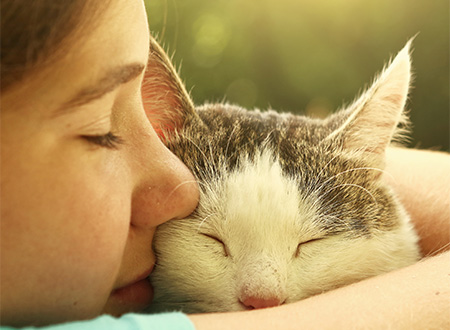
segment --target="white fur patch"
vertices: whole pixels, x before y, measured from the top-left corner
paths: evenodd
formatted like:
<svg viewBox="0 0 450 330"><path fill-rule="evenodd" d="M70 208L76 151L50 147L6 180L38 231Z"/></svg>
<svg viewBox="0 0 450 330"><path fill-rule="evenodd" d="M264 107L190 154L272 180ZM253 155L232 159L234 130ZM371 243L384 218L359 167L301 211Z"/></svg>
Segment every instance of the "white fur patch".
<svg viewBox="0 0 450 330"><path fill-rule="evenodd" d="M296 178L290 178L283 174L280 164L271 151L266 149L257 154L253 159L241 158L240 164L234 172L229 173L217 183L221 186L210 189L220 193L212 197L209 193L202 202L203 205L215 205L217 214L206 220L204 225L214 227L215 234L223 239L229 252L229 258L232 264L229 270L235 274L235 302L242 301L248 298L268 299L276 299L282 303L288 298L287 285L287 277L289 264L294 257L298 244L316 238L319 231L314 224L317 215L316 204L301 195ZM222 203L217 203L218 198Z"/></svg>
<svg viewBox="0 0 450 330"><path fill-rule="evenodd" d="M225 226L234 230L231 234L237 242L243 242L240 246L232 247L231 255L236 257L236 261L239 265L237 280L238 294L241 302L250 297L268 299L277 299L284 303L287 297L286 287L287 273L286 259L291 258L302 237L301 224L307 224L309 219L313 219L315 213L310 206L302 202L298 186L296 181L283 175L279 162L273 158L272 153L266 150L258 154L253 160L243 159L239 169L228 176L224 183L224 204ZM279 255L282 250L284 255Z"/></svg>
<svg viewBox="0 0 450 330"><path fill-rule="evenodd" d="M224 205L226 221L237 222L243 227L250 227L258 226L264 228L273 235L279 230L280 224L284 224L286 228L299 223L301 218L310 218L314 213L309 207L301 203L301 198L297 181L283 175L279 162L273 157L270 151L264 150L252 160L244 159L241 163L239 170L228 175L224 183ZM265 246L268 242L260 242ZM243 228L243 231L247 231L247 228Z"/></svg>

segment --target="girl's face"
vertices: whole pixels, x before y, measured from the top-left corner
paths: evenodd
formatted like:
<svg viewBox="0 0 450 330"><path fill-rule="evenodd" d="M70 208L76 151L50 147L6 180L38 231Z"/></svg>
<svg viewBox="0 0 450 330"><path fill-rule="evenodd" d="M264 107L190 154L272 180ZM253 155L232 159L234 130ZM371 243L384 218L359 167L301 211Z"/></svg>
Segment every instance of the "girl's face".
<svg viewBox="0 0 450 330"><path fill-rule="evenodd" d="M146 279L156 261L150 247L156 226L169 219L186 217L196 207L198 191L193 177L186 167L160 142L144 112L140 90L149 50L149 35L145 10L141 0L113 1L88 33L75 42L62 60L56 62L47 70L34 75L2 95L1 126L1 290L2 300L1 319L4 324L41 324L92 317L104 312L115 314L140 310L148 304L152 296L151 287Z"/></svg>

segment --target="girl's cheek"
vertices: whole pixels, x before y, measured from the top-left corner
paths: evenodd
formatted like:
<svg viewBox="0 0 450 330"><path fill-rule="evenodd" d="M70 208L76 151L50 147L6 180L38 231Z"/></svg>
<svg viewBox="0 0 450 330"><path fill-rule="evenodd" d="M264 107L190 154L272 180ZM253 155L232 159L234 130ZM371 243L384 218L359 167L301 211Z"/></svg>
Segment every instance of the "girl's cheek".
<svg viewBox="0 0 450 330"><path fill-rule="evenodd" d="M48 195L46 204L56 201L59 205L54 204L54 210L62 213L57 217L60 224L55 226L61 238L59 253L61 257L72 261L67 264L73 274L69 280L76 282L80 280L80 288L87 290L97 290L97 296L108 296L118 274L127 240L130 223L131 211L131 194L132 188L127 167L119 152L101 149L91 150L85 150L84 141L75 141L71 149L62 145L54 150L54 155L62 155L56 163L52 164L53 174L50 173L46 183L52 192Z"/></svg>
<svg viewBox="0 0 450 330"><path fill-rule="evenodd" d="M115 284L120 268L129 230L131 189L121 166L112 164L93 162L76 154L65 152L62 157L52 157L45 148L40 148L41 159L34 159L32 153L16 158L18 162L14 167L9 169L15 179L2 181L2 188L9 193L2 195L2 266L8 268L12 277L2 277L2 285L7 282L14 291L6 290L6 284L1 296L13 303L28 304L34 308L39 305L43 314L56 299L62 308L57 308L58 316L64 319L64 313L81 317L98 313L103 307ZM30 297L40 297L39 303L30 301ZM24 241L28 244L16 244Z"/></svg>
<svg viewBox="0 0 450 330"><path fill-rule="evenodd" d="M65 235L67 239L63 241L60 250L61 257L71 259L66 270L67 281L64 285L68 287L74 285L79 290L76 297L81 302L93 307L90 309L102 308L106 302L115 286L121 267L122 259L128 239L130 215L130 204L126 186L111 184L108 189L95 184L95 179L89 183L90 188L84 188L82 184L76 187L78 197L68 202L67 209L72 211L72 220L75 226L69 226Z"/></svg>
<svg viewBox="0 0 450 330"><path fill-rule="evenodd" d="M94 264L99 261L112 263L119 266L124 247L126 243L130 226L131 208L131 189L127 181L127 176L117 169L115 165L106 163L100 166L94 170L95 173L91 177L87 176L87 181L81 180L77 182L76 191L76 195L73 203L67 207L77 214L76 218L80 223L80 230L82 232L79 238L86 243L87 239L90 244L84 249L84 253L91 258ZM109 257L112 260L105 260Z"/></svg>

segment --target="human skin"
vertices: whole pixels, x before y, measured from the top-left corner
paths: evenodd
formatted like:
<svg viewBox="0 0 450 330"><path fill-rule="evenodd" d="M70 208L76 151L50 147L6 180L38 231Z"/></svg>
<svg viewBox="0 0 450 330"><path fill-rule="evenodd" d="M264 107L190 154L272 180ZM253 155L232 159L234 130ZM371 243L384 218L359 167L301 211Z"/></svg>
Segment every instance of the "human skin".
<svg viewBox="0 0 450 330"><path fill-rule="evenodd" d="M379 276L345 287L303 300L299 302L268 309L247 312L215 314L191 315L191 319L198 330L207 329L223 330L228 329L255 329L259 330L284 329L431 329L448 329L450 325L450 275L449 251L437 256L403 269Z"/></svg>
<svg viewBox="0 0 450 330"><path fill-rule="evenodd" d="M387 163L386 172L390 174L384 177L397 193L401 201L411 216L412 221L420 237L420 247L424 256L430 256L450 249L450 155L443 152L397 148L390 148L387 152Z"/></svg>
<svg viewBox="0 0 450 330"><path fill-rule="evenodd" d="M48 324L70 320L91 318L105 312L115 315L140 310L149 303L152 295L150 283L141 280L148 275L155 262L151 247L155 227L169 219L185 217L193 211L198 201L198 190L191 173L159 140L145 114L141 96L141 85L149 50L149 33L143 1L138 0L113 1L89 32L71 45L66 56L51 65L50 69L34 73L2 94L1 132L1 320L4 325ZM130 65L135 69L119 70L120 74L128 74L127 79L108 89L107 93L80 105L78 97L70 105L66 102L87 86L96 87L106 72ZM124 141L113 148L92 142L111 131Z"/></svg>

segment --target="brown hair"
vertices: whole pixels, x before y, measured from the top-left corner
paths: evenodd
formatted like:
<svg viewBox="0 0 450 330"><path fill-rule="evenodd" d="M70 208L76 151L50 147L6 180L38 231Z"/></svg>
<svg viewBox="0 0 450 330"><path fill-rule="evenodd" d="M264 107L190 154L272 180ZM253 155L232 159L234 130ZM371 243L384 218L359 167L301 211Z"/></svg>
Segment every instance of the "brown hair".
<svg viewBox="0 0 450 330"><path fill-rule="evenodd" d="M13 85L20 81L29 73L40 70L64 55L64 45L76 32L80 31L83 24L87 19L91 20L99 10L87 6L88 0L66 0L62 1L56 0L1 0L1 68L0 85L2 93Z"/></svg>

